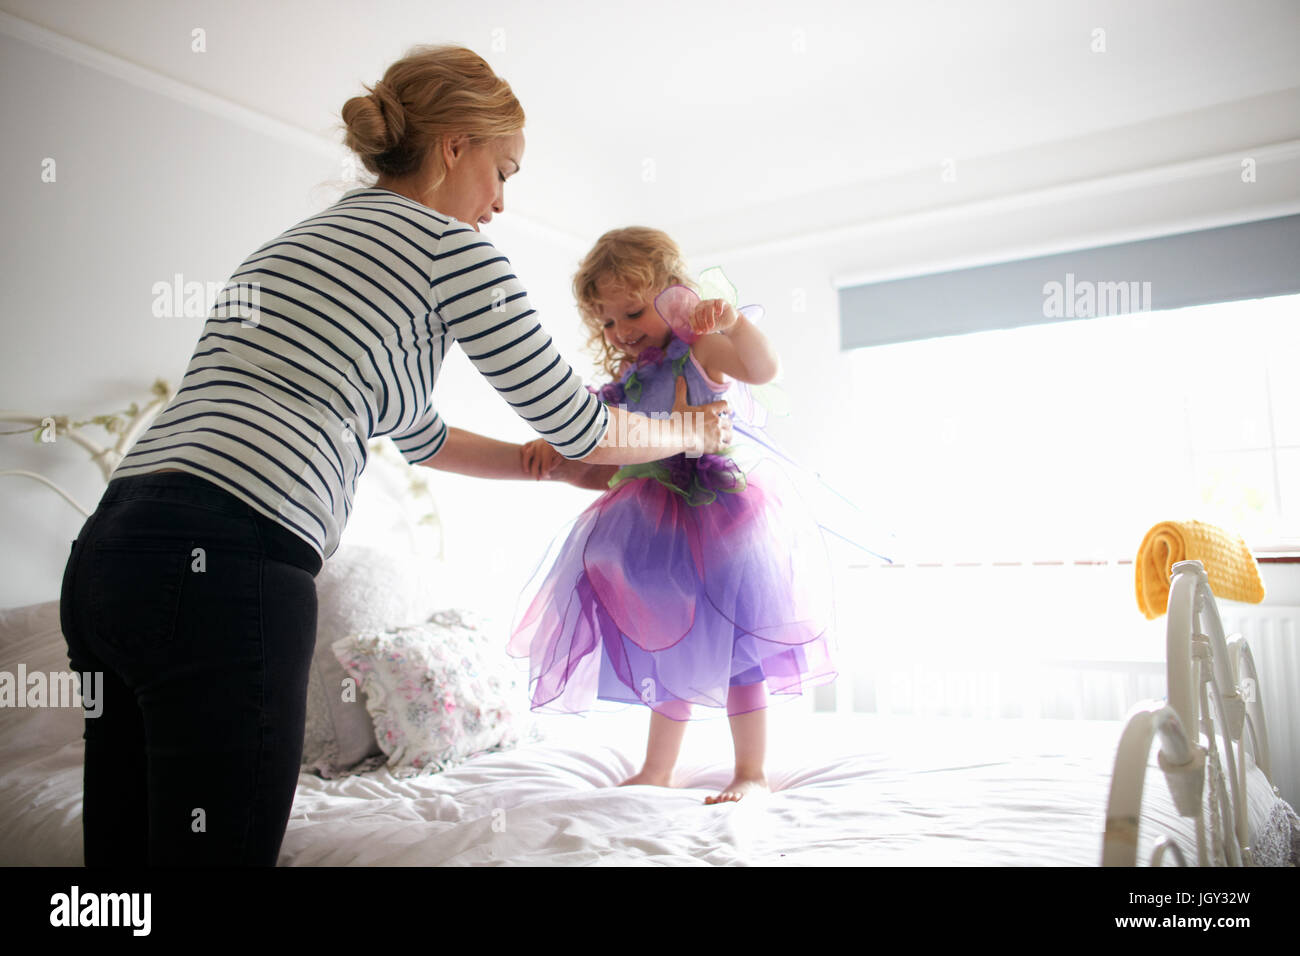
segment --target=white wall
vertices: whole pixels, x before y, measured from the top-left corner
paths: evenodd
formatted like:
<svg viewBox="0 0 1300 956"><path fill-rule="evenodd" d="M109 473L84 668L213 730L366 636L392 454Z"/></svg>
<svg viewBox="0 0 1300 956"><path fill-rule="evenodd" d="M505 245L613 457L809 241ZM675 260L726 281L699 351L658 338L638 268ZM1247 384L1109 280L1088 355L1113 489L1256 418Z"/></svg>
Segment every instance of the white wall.
<svg viewBox="0 0 1300 956"><path fill-rule="evenodd" d="M0 160L0 188L5 210L4 302L1 306L6 358L0 406L12 411L86 418L148 400L150 384L160 375L176 387L202 327L203 318L154 318L152 285L180 273L188 280L223 282L250 250L311 210L308 187L334 172L330 160L284 144L0 33L0 53L7 75L0 101L7 142ZM70 543L85 520L53 492L23 477L0 477L0 604L10 606L57 598ZM3 437L0 452L5 468L26 468L47 475L92 511L104 487L101 473L84 451L68 442L35 444L25 435ZM56 182L42 182L43 161L54 159ZM88 436L111 445L113 438L96 426L86 428Z"/></svg>

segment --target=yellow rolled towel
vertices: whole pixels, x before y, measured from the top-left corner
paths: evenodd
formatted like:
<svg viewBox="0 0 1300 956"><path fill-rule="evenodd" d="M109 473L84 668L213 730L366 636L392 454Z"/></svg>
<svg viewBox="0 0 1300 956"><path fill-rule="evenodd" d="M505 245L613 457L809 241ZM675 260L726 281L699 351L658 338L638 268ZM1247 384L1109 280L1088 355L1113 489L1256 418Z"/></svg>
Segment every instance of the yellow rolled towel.
<svg viewBox="0 0 1300 956"><path fill-rule="evenodd" d="M1187 560L1200 560L1205 568L1211 590L1216 597L1257 604L1264 599L1264 589L1257 563L1243 539L1211 524L1190 520L1159 522L1147 532L1138 551L1135 573L1137 602L1147 619L1154 619L1167 611L1170 574L1173 564Z"/></svg>

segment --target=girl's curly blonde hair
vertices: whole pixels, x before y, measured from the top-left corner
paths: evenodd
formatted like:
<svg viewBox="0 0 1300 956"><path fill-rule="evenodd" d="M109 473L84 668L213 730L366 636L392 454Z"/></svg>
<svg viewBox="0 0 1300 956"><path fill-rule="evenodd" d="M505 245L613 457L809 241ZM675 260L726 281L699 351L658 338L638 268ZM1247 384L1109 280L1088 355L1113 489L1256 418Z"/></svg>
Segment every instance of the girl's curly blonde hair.
<svg viewBox="0 0 1300 956"><path fill-rule="evenodd" d="M628 357L605 341L603 323L599 315L601 299L598 287L602 281L633 296L650 299L669 286L679 284L698 291L697 285L688 275L680 248L666 233L649 227L631 226L608 231L600 237L581 262L573 281L573 290L580 315L590 334L587 345L595 358L595 364L612 378L617 378L619 365Z"/></svg>

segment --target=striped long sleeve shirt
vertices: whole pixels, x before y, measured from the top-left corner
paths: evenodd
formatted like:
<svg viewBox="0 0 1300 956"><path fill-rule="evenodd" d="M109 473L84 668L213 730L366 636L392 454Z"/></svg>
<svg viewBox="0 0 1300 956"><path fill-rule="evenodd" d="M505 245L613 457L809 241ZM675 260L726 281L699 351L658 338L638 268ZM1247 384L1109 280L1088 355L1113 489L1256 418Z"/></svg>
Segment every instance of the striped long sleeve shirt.
<svg viewBox="0 0 1300 956"><path fill-rule="evenodd" d="M372 436L390 436L406 461L418 465L436 456L448 431L430 398L449 344L454 340L515 412L566 458L583 458L596 447L608 427L608 409L588 391L543 330L508 259L474 228L391 191L370 187L346 192L337 203L285 231L250 255L229 280L209 314L177 393L114 470L112 479L172 468L204 477L306 540L325 560L338 548Z"/></svg>

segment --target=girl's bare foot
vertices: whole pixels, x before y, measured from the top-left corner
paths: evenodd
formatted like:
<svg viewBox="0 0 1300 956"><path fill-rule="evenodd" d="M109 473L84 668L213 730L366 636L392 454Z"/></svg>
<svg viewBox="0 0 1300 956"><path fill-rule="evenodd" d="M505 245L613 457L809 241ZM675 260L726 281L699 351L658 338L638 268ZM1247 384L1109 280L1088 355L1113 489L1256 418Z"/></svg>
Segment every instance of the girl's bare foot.
<svg viewBox="0 0 1300 956"><path fill-rule="evenodd" d="M675 719L652 709L650 717L650 727L646 753L641 771L619 784L620 786L635 785L646 785L672 787L671 780L689 715L689 704L674 710L682 719Z"/></svg>
<svg viewBox="0 0 1300 956"><path fill-rule="evenodd" d="M750 793L770 792L770 787L764 774L753 775L737 773L732 780L717 796L706 797L704 803L713 804L738 801Z"/></svg>
<svg viewBox="0 0 1300 956"><path fill-rule="evenodd" d="M648 785L666 787L671 787L671 771L664 773L651 772L643 769L643 770L619 784L619 786L636 785Z"/></svg>

